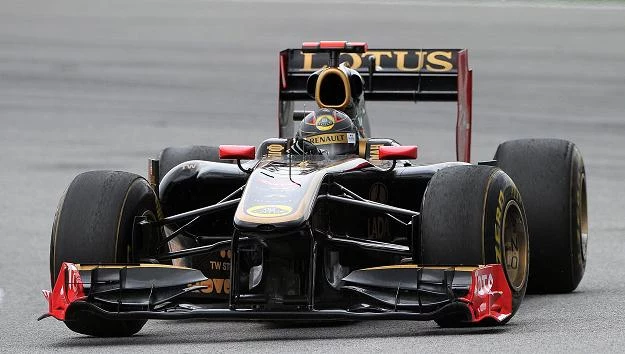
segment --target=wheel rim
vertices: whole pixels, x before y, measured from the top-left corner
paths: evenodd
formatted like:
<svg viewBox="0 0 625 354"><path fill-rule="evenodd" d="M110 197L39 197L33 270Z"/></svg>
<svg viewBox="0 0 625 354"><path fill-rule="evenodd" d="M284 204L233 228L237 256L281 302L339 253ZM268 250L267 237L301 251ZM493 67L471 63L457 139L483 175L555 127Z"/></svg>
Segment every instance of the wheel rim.
<svg viewBox="0 0 625 354"><path fill-rule="evenodd" d="M503 217L502 234L504 252L504 265L508 279L512 287L517 291L523 287L527 277L528 247L528 234L523 215L518 204L514 201L510 201L506 206Z"/></svg>
<svg viewBox="0 0 625 354"><path fill-rule="evenodd" d="M577 190L576 200L577 202L577 223L580 242L581 251L582 259L586 260L587 247L588 239L588 227L587 206L586 187L585 178L585 174L582 173L579 180L580 185Z"/></svg>

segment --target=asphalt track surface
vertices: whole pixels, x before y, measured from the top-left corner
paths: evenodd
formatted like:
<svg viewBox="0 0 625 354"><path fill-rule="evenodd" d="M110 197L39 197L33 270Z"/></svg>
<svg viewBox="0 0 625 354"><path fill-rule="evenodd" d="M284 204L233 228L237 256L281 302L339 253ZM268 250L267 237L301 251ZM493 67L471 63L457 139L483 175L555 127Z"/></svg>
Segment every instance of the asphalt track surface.
<svg viewBox="0 0 625 354"><path fill-rule="evenodd" d="M516 352L619 352L625 347L625 241L625 194L622 182L625 178L625 10L619 2L598 6L581 3L462 3L346 1L342 4L308 1L243 1L233 2L153 0L85 2L81 0L37 1L3 0L0 5L0 276L0 352L43 351L211 352L228 351L257 352L409 352L489 352L502 350ZM49 288L48 257L50 230L57 201L72 178L82 171L97 169L122 169L146 175L146 159L169 145L237 143L254 144L276 134L277 51L317 39L367 40L371 47L468 47L475 72L473 161L491 159L500 141L525 137L555 137L573 140L582 150L587 169L590 224L589 259L584 280L573 294L527 297L515 319L502 328L440 329L432 322L365 322L339 326L278 327L259 323L212 323L208 321L149 322L137 337L121 339L96 339L75 334L53 319L35 322L47 308L39 289ZM420 145L422 161L453 160L454 104L370 104L374 134Z"/></svg>

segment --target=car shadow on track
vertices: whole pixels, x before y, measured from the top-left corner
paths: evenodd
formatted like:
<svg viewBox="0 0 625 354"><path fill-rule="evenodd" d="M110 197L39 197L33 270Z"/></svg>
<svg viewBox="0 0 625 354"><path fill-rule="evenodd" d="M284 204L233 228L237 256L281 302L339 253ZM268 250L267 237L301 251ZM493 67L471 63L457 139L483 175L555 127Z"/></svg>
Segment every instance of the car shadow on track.
<svg viewBox="0 0 625 354"><path fill-rule="evenodd" d="M325 323L270 323L210 322L199 320L186 320L166 323L159 322L158 328L147 328L135 336L124 338L97 338L78 335L69 335L65 339L51 345L56 348L79 348L121 346L146 346L180 344L231 343L314 340L321 339L382 339L387 338L478 335L487 335L503 333L513 330L514 324L492 327L453 328L447 329L439 328L432 322L376 321L369 322Z"/></svg>

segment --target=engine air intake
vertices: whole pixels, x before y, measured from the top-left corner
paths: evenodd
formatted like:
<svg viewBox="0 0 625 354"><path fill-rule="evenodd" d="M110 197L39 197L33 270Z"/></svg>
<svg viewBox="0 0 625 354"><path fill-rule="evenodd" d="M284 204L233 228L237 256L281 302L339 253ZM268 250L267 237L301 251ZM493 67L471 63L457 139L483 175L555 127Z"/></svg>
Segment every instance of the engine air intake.
<svg viewBox="0 0 625 354"><path fill-rule="evenodd" d="M315 96L316 103L322 108L343 109L349 105L351 97L351 87L347 75L339 69L335 68L327 68L320 73L316 83Z"/></svg>

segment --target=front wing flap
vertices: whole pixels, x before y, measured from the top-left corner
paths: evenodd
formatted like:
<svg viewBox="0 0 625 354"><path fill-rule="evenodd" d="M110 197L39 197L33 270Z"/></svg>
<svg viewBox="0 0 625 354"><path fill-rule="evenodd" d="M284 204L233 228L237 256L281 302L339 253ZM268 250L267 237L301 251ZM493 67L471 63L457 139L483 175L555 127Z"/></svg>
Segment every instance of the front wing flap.
<svg viewBox="0 0 625 354"><path fill-rule="evenodd" d="M444 267L408 265L391 266L371 268L354 271L344 278L344 289L354 291L374 300L395 311L406 311L424 313L433 312L452 304L459 303L465 304L469 322L479 322L488 318L498 321L503 321L512 314L512 293L508 285L502 265L488 265L476 267Z"/></svg>
<svg viewBox="0 0 625 354"><path fill-rule="evenodd" d="M96 304L106 310L114 310L118 312L123 312L137 310L158 311L158 307L172 301L178 296L207 287L195 285L208 279L198 270L189 268L154 264L120 265L84 265L68 263L63 263L52 291L44 291L44 295L49 303L49 315L61 320L65 320L68 309L71 305L77 302L86 302Z"/></svg>

